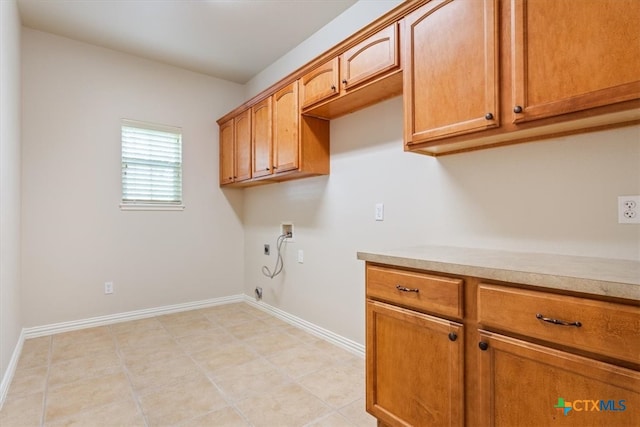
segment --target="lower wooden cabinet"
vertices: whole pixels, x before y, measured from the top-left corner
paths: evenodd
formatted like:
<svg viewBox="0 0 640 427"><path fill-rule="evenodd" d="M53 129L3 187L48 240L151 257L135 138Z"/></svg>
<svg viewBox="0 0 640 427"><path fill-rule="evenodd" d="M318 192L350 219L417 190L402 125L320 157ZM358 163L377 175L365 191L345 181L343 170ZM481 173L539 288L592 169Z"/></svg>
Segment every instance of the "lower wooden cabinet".
<svg viewBox="0 0 640 427"><path fill-rule="evenodd" d="M481 331L481 344L484 350L478 349L480 354L480 388L481 408L477 425L488 426L520 427L559 426L592 427L601 426L640 426L640 373L635 371L562 351L493 333ZM637 335L628 339L638 339Z"/></svg>
<svg viewBox="0 0 640 427"><path fill-rule="evenodd" d="M464 342L461 324L379 302L367 300L367 350L366 371L367 393L366 407L369 412L389 425L435 426L463 426L463 354Z"/></svg>
<svg viewBox="0 0 640 427"><path fill-rule="evenodd" d="M366 409L377 418L379 427L412 426L524 427L557 426L591 426L634 427L640 425L640 307L637 301L554 292L512 283L490 283L482 278L463 276L457 277L435 271L424 271L366 262Z"/></svg>

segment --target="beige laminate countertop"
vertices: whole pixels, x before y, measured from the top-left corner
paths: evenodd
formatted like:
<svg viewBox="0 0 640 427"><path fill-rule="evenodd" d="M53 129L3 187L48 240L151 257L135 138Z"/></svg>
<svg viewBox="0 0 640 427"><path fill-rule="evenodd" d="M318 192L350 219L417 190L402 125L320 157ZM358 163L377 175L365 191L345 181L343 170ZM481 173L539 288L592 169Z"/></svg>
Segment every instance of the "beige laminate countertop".
<svg viewBox="0 0 640 427"><path fill-rule="evenodd" d="M394 250L357 253L358 259L387 265L482 278L596 295L615 297L640 301L640 262L636 261L550 254L517 252L441 246L421 246Z"/></svg>

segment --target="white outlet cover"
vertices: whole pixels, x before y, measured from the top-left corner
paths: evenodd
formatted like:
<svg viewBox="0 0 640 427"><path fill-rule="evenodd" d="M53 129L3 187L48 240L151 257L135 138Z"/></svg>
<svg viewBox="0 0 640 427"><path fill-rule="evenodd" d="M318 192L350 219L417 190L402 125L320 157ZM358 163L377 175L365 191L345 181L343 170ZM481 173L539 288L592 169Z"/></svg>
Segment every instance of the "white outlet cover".
<svg viewBox="0 0 640 427"><path fill-rule="evenodd" d="M632 195L628 196L618 196L618 223L623 224L640 224L640 195Z"/></svg>

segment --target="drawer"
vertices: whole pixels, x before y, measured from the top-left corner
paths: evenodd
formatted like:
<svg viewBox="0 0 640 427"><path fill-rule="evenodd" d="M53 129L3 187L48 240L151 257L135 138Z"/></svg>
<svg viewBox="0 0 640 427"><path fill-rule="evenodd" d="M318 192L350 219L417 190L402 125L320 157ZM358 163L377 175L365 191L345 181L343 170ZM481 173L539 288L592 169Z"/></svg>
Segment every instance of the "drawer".
<svg viewBox="0 0 640 427"><path fill-rule="evenodd" d="M478 319L481 327L514 333L636 363L640 361L640 307L574 297L480 283L478 294Z"/></svg>
<svg viewBox="0 0 640 427"><path fill-rule="evenodd" d="M381 300L416 310L458 318L462 318L463 314L462 295L462 280L451 278L378 266L367 265L366 272L366 294L368 298Z"/></svg>

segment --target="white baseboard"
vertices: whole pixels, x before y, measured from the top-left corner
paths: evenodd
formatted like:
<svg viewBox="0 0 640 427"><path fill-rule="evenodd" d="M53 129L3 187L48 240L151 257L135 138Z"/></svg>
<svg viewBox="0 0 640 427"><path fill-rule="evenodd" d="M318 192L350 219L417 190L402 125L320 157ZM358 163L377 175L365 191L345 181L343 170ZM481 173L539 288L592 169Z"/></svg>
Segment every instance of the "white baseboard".
<svg viewBox="0 0 640 427"><path fill-rule="evenodd" d="M239 294L232 296L179 304L148 309L139 310L73 321L59 323L35 327L25 328L24 333L26 339L56 334L76 330L112 324L178 312L231 303L244 301L244 295Z"/></svg>
<svg viewBox="0 0 640 427"><path fill-rule="evenodd" d="M0 411L2 408L8 393L10 385L14 376L20 356L23 346L25 338L24 329L23 329L20 334L18 341L13 351L11 359L0 384Z"/></svg>
<svg viewBox="0 0 640 427"><path fill-rule="evenodd" d="M34 327L23 328L9 364L0 384L0 410L3 405L16 369L25 340L33 338L88 328L107 325L161 315L202 308L238 302L245 302L282 320L330 342L356 355L364 357L364 346L305 320L262 302L256 302L253 298L243 294L232 296L146 309L108 315L73 321L64 322Z"/></svg>
<svg viewBox="0 0 640 427"><path fill-rule="evenodd" d="M261 301L259 302L252 297L244 295L244 301L251 305L268 313L284 321L302 329L310 333L334 344L360 357L364 357L365 353L365 346L321 327L298 317L281 310Z"/></svg>

